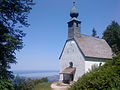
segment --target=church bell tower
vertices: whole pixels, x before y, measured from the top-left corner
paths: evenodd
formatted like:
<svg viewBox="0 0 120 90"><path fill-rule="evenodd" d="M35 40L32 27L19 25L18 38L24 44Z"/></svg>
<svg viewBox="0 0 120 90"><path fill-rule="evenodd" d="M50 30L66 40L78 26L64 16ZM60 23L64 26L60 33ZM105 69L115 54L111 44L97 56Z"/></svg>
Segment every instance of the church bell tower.
<svg viewBox="0 0 120 90"><path fill-rule="evenodd" d="M75 37L79 37L80 35L80 28L81 20L80 22L77 18L79 14L75 6L75 1L73 1L73 6L70 12L71 19L72 20L68 21L68 41L70 39L74 39Z"/></svg>

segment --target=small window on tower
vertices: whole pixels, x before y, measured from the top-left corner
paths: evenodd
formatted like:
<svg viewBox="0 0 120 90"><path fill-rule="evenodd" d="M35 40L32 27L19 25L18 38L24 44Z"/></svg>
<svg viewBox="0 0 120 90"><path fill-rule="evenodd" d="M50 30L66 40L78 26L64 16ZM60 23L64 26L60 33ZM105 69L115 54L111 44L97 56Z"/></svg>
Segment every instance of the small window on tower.
<svg viewBox="0 0 120 90"><path fill-rule="evenodd" d="M76 27L78 27L79 26L77 22Z"/></svg>

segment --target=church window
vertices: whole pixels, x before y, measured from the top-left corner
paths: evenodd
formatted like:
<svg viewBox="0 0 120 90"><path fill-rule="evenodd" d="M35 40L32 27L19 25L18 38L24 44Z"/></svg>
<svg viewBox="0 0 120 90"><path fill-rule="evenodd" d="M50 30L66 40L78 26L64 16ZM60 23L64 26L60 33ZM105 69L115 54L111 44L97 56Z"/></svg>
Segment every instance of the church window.
<svg viewBox="0 0 120 90"><path fill-rule="evenodd" d="M102 63L100 61L99 66L102 66Z"/></svg>
<svg viewBox="0 0 120 90"><path fill-rule="evenodd" d="M69 62L69 67L73 68L71 67L73 67L73 62Z"/></svg>
<svg viewBox="0 0 120 90"><path fill-rule="evenodd" d="M69 50L67 50L67 53L69 53Z"/></svg>
<svg viewBox="0 0 120 90"><path fill-rule="evenodd" d="M74 52L74 48L72 51Z"/></svg>

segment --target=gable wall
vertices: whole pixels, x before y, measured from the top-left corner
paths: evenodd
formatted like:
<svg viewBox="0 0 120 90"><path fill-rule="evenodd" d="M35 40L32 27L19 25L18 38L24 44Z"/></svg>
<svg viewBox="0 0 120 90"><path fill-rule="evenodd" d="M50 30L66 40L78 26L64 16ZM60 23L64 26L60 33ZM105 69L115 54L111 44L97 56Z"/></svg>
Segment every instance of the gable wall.
<svg viewBox="0 0 120 90"><path fill-rule="evenodd" d="M73 40L71 40L67 42L65 46L61 56L60 59L60 72L62 72L65 68L69 67L69 62L73 62L73 67L76 67L76 73L75 71L74 81L77 81L81 75L82 76L85 72L85 60L83 55L80 51L75 41ZM63 75L61 73L60 75L60 81L64 80L63 79Z"/></svg>

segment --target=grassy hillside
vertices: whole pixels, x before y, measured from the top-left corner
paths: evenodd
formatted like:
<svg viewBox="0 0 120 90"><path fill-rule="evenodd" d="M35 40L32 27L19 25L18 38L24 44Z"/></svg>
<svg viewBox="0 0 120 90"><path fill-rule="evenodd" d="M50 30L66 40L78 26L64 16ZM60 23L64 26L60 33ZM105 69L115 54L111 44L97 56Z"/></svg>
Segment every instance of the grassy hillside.
<svg viewBox="0 0 120 90"><path fill-rule="evenodd" d="M32 90L51 90L50 85L52 84L48 82L42 82L44 83L40 83L35 86Z"/></svg>
<svg viewBox="0 0 120 90"><path fill-rule="evenodd" d="M120 53L119 55L112 60L111 60L107 62L106 63L105 65L101 66L90 72L81 77L78 81L71 86L70 90L120 90Z"/></svg>
<svg viewBox="0 0 120 90"><path fill-rule="evenodd" d="M16 78L15 78L14 82L13 80L15 90L51 90L50 85L51 85L50 81L49 83L47 78L36 79L26 78L18 77Z"/></svg>

